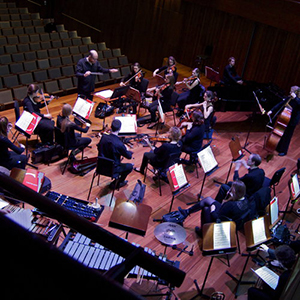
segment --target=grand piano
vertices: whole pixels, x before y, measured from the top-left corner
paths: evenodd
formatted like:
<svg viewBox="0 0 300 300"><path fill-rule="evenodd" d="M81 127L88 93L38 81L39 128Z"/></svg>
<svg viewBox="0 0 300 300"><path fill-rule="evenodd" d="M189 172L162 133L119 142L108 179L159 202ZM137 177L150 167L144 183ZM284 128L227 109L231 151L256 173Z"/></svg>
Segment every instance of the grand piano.
<svg viewBox="0 0 300 300"><path fill-rule="evenodd" d="M249 111L256 112L260 111L259 106L255 98L255 94L260 104L265 111L269 111L272 107L281 101L285 98L284 91L276 85L272 83L259 83L252 81L248 81L242 85L226 86L220 82L214 86L211 86L207 89L216 92L218 100L215 104L215 111L219 111L223 112L228 111Z"/></svg>

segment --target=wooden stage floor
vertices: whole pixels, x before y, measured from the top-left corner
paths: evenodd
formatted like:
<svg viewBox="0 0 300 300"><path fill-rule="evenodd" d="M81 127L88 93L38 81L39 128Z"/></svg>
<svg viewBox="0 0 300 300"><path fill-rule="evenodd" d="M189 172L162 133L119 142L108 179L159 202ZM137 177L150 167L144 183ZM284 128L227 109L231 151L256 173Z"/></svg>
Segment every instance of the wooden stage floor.
<svg viewBox="0 0 300 300"><path fill-rule="evenodd" d="M162 196L160 196L158 187L153 180L149 171L146 181L146 191L143 203L152 207L152 212L145 237L129 234L128 238L129 242L134 242L144 247L148 247L160 253L165 251L169 260L180 260L180 269L186 272L186 277L181 287L174 289L178 299L190 299L197 293L193 281L197 279L200 289L210 260L210 257L203 257L201 249L202 241L194 232L195 226L199 226L200 218L200 212L188 217L184 223L184 228L187 235L186 239L179 247L188 246L187 251L193 247L194 255L190 256L184 253L177 257L178 252L170 247L166 248L154 237L154 230L158 224L152 219L159 219L163 215L168 212L172 198L170 188L166 183L162 182ZM228 173L231 161L231 155L228 144L233 136L238 136L243 146L251 124L249 118L250 112L216 112L217 122L213 136L211 147L218 164L218 169L206 178L202 195L215 197L220 185L214 181L224 182ZM276 189L279 200L280 210L284 209L289 198L288 182L290 175L296 168L296 162L299 157L300 139L299 126L296 130L287 156L279 157L276 153L270 161L266 161L266 152L263 148L266 131L264 125L267 121L266 116L257 116L255 123L260 124L259 129L250 133L247 148L250 152L259 153L263 159L261 166L265 171L267 177L271 177L276 170L282 167L286 167L286 171ZM81 199L86 200L93 173L93 171L82 177L73 174L67 171L62 176L61 169L65 159L48 165L38 164L39 170L52 180L52 191ZM218 259L214 260L206 285L204 293L209 295L215 291L223 292L226 296L226 300L234 299L235 282L225 274L226 269L234 275L240 274L246 259L237 253L230 256L230 268ZM108 206L111 192L108 187L110 180L102 177L100 186L94 185L91 196L93 202L97 196L106 207L99 220L98 225L121 237L125 237L126 232L116 229L110 228L108 224L113 208ZM196 172L190 168L186 168L186 173L191 186L185 193L175 198L173 206L174 211L179 206L186 208L186 204L196 200L204 177L203 170L199 168L199 178L196 177ZM99 139L92 130L102 129L102 120L95 118L93 114L91 118L92 125L88 133L84 135L92 138L91 149L86 149L85 156L90 157L97 157L97 145ZM116 199L127 199L132 191L138 179L142 180L144 176L134 171L128 176L129 184L115 193ZM155 282L143 280L141 284L132 279L126 279L125 287L131 288L141 294L152 293L155 288ZM64 103L69 103L73 106L76 99L76 94L72 94L53 101L48 108L55 119ZM150 150L133 141L133 159L129 161L136 166L140 166L142 158L144 152ZM295 232L299 222L298 218L293 214L289 214L286 221L292 233L299 237ZM182 78L191 76L191 69L181 65L179 69L179 82ZM6 115L13 124L15 119L13 110L2 111L0 115ZM150 130L146 126L138 128L138 133L145 133L154 134L156 129ZM173 120L172 116L168 116L167 121L162 131L166 132L172 125ZM250 262L246 270L245 278L253 277L250 267L254 267L254 263ZM153 72L148 71L145 77L150 79L150 87L154 85L154 80L151 76ZM240 234L241 250L245 250L245 238ZM115 84L100 88L96 90L113 89L119 85ZM210 84L203 75L200 80L206 87ZM248 286L242 286L240 294L246 293ZM114 115L105 120L109 125ZM146 299L163 299L158 297L150 297ZM241 170L239 175L243 175L246 170ZM141 114L149 114L142 109ZM232 179L233 170L228 178ZM296 202L295 209L300 207ZM101 102L96 97L95 102ZM246 151L246 158L250 155ZM179 93L182 87L178 86Z"/></svg>

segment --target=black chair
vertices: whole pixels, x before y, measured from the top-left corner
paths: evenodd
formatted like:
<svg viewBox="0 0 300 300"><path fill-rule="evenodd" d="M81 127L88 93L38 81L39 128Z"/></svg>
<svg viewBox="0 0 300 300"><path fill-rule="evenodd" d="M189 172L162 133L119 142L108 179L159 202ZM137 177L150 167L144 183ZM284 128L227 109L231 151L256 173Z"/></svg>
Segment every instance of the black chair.
<svg viewBox="0 0 300 300"><path fill-rule="evenodd" d="M282 168L276 171L273 175L271 179L267 177L266 176L263 185L263 187L270 187L273 191L273 195L275 198L276 194L275 188L279 183L281 178L286 169L285 167Z"/></svg>
<svg viewBox="0 0 300 300"><path fill-rule="evenodd" d="M118 185L120 179L120 175L119 173L115 173L115 162L111 159L99 156L98 156L96 169L93 175L88 195L87 200L89 200L92 187L93 187L94 180L97 175L98 177L98 181L97 185L99 185L100 179L100 175L104 176L109 177L112 179L110 180L115 180L115 184L114 184L111 198L109 206L111 205L115 190Z"/></svg>
<svg viewBox="0 0 300 300"><path fill-rule="evenodd" d="M179 162L180 160L181 152L179 153L171 153L166 163L160 167L156 167L152 166L153 168L153 170L149 168L149 164L151 165L150 161L148 161L148 163L145 169L144 178L144 183L146 179L147 170L148 170L154 174L157 178L159 187L160 196L162 196L161 187L161 183L160 181L162 177L165 178L166 178L166 174L165 174L168 168L174 164Z"/></svg>
<svg viewBox="0 0 300 300"><path fill-rule="evenodd" d="M175 127L176 125L175 108L179 95L178 93L174 91L171 96L171 98L170 109L163 112L165 113L165 114L169 112L172 112L174 124Z"/></svg>

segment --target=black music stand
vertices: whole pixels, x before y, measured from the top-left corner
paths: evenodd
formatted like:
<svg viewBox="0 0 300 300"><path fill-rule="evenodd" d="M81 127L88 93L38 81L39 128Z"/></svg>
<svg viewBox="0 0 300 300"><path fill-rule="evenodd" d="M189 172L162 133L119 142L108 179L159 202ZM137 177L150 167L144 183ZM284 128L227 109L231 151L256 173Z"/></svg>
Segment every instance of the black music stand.
<svg viewBox="0 0 300 300"><path fill-rule="evenodd" d="M256 282L250 281L242 281L250 257L255 257L259 256L258 246L271 240L271 237L269 229L269 219L266 217L260 217L260 218L246 222L244 225L244 229L246 240L246 248L247 254L241 254L247 257L241 274L239 278L237 278L230 273L231 272L226 271L226 274L230 276L237 284L236 288L235 297L237 297L238 290L240 285L254 284ZM266 236L262 239L255 240L254 230L257 232L263 233ZM252 254L251 252L255 251L257 250L256 254ZM257 222L254 224L252 223Z"/></svg>
<svg viewBox="0 0 300 300"><path fill-rule="evenodd" d="M220 76L219 72L207 66L205 66L205 77L210 80L210 86L213 81L217 83L221 82L220 81Z"/></svg>
<svg viewBox="0 0 300 300"><path fill-rule="evenodd" d="M210 262L200 291L197 280L193 280L197 290L197 294L189 300L192 300L199 296L208 299L211 297L203 293L204 289L211 267L214 258L221 256L226 255L227 259L227 266L230 267L230 264L228 256L230 254L234 254L237 248L236 237L236 226L235 222L231 221L225 221L227 222L215 223L210 223L204 224L203 229L203 244L202 248L203 252L203 256L211 256ZM214 240L214 231L217 232L216 236L216 240ZM226 233L225 226L228 230Z"/></svg>

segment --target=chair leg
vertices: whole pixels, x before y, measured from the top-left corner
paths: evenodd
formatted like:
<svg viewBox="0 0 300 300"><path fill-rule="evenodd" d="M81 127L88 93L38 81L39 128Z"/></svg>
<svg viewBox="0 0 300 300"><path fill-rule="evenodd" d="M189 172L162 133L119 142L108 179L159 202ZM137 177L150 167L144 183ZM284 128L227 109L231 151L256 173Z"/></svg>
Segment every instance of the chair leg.
<svg viewBox="0 0 300 300"><path fill-rule="evenodd" d="M161 184L160 180L161 172L158 172L158 179L159 191L161 197L162 195L161 188Z"/></svg>
<svg viewBox="0 0 300 300"><path fill-rule="evenodd" d="M97 175L98 174L94 173L93 176L89 191L87 199L87 201L89 201L90 195L93 185L94 180Z"/></svg>
<svg viewBox="0 0 300 300"><path fill-rule="evenodd" d="M240 254L241 253L240 248L239 235L237 230L236 232L236 236L238 249L238 253Z"/></svg>
<svg viewBox="0 0 300 300"><path fill-rule="evenodd" d="M63 169L62 174L63 175L66 169L70 162L70 156L72 152L71 150L71 152L68 156L68 158L65 164Z"/></svg>

